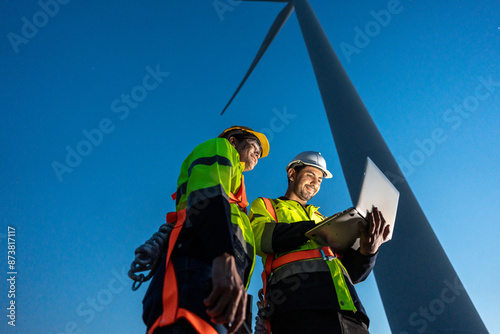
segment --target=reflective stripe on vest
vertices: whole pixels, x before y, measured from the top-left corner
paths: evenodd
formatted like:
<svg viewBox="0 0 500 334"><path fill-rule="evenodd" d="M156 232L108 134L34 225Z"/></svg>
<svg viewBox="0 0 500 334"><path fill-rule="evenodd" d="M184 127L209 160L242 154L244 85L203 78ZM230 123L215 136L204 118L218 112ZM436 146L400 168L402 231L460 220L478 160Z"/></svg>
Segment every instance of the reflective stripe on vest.
<svg viewBox="0 0 500 334"><path fill-rule="evenodd" d="M353 301L347 286L342 270L343 266L341 262L337 257L331 261L326 261L328 266L329 266L332 278L335 288L340 307L343 310L347 310L356 312L356 308Z"/></svg>
<svg viewBox="0 0 500 334"><path fill-rule="evenodd" d="M293 275L302 274L309 274L321 272L330 273L330 269L326 262L322 259L310 259L302 261L298 261L289 263L285 266L274 271L270 279L270 283L268 284L273 284L289 277Z"/></svg>

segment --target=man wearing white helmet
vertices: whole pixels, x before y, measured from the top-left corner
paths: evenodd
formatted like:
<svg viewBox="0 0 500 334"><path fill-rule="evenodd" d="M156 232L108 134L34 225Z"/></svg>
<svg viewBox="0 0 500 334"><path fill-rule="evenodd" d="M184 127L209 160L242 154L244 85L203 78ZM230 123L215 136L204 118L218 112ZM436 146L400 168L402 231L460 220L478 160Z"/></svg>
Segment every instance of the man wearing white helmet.
<svg viewBox="0 0 500 334"><path fill-rule="evenodd" d="M314 241L307 238L304 234L325 218L314 205L307 204L319 191L323 180L333 176L327 169L325 160L319 152L306 151L299 154L287 166L288 187L284 196L276 199L258 198L251 205L250 218L255 238L256 253L262 257L264 266L264 301L260 302L260 316L266 320L267 333L271 328L273 334L288 333L368 333L369 320L355 290L353 285L366 279L373 268L379 247L390 230L381 213L375 208L368 216L369 226L360 228L361 233L359 250L350 249L338 255L328 247L322 247ZM265 333L258 324L257 333Z"/></svg>

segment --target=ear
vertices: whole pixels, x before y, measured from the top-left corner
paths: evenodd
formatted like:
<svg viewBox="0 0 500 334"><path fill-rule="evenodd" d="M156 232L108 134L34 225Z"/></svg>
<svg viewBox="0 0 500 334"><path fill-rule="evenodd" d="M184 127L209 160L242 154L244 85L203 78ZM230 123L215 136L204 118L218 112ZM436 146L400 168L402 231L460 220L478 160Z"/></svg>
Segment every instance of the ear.
<svg viewBox="0 0 500 334"><path fill-rule="evenodd" d="M294 168L290 168L287 173L287 175L288 179L292 182L294 182L296 172Z"/></svg>
<svg viewBox="0 0 500 334"><path fill-rule="evenodd" d="M238 143L237 139L233 136L232 136L228 139L231 145L236 148L237 143Z"/></svg>

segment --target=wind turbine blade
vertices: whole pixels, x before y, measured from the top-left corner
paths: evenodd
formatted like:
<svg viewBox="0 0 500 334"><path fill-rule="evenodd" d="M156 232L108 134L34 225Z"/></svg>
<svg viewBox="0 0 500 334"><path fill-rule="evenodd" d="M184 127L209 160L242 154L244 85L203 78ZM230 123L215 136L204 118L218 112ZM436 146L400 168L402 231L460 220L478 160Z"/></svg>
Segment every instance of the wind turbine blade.
<svg viewBox="0 0 500 334"><path fill-rule="evenodd" d="M281 11L278 15L274 21L263 42L253 61L243 79L229 101L221 113L222 116L226 110L250 75L264 54L267 49L274 39L292 12L293 10L293 3L289 2Z"/></svg>

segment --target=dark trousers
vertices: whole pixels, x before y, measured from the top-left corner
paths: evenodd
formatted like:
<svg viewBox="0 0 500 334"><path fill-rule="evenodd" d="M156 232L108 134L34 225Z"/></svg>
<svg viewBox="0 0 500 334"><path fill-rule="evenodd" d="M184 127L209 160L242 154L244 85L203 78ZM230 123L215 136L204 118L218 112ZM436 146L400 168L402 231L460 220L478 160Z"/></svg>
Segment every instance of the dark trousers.
<svg viewBox="0 0 500 334"><path fill-rule="evenodd" d="M219 334L224 334L228 332L223 325L217 325L211 322L209 317L206 313L206 307L202 302L208 296L211 291L210 279L211 275L211 266L201 261L191 258L184 257L182 258L174 258L173 261L177 280L179 296L179 306L192 311L214 327ZM181 319L172 325L155 330L153 334L196 334L198 333L185 319Z"/></svg>
<svg viewBox="0 0 500 334"><path fill-rule="evenodd" d="M340 312L333 310L299 310L295 311L290 311L276 315L271 318L271 328L273 334L289 334L293 333L308 334L365 334L369 333L366 325L360 320L355 317L353 313L345 312Z"/></svg>

